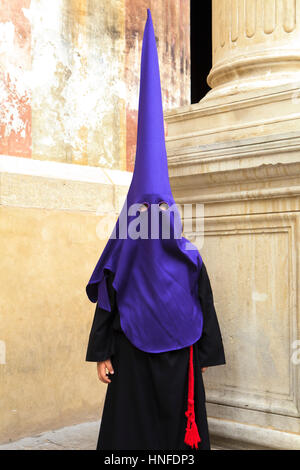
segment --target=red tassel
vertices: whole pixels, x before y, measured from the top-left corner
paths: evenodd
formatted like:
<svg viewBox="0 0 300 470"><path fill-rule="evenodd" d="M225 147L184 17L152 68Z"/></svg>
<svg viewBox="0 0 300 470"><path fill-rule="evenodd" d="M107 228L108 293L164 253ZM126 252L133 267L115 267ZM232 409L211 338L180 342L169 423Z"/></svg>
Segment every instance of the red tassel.
<svg viewBox="0 0 300 470"><path fill-rule="evenodd" d="M196 449L198 449L198 443L202 441L199 435L197 425L195 421L194 400L194 378L193 355L193 345L191 345L189 352L189 365L188 388L188 404L187 411L184 413L187 417L187 424L185 436L184 441L185 443L193 448L195 446Z"/></svg>

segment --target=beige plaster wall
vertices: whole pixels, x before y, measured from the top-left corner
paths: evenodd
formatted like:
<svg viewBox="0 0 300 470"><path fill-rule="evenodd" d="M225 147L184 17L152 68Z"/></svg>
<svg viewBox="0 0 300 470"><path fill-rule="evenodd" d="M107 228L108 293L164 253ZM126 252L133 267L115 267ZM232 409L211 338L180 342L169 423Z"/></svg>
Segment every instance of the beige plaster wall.
<svg viewBox="0 0 300 470"><path fill-rule="evenodd" d="M97 377L95 364L85 362L86 348L95 306L89 302L85 294L85 287L94 266L106 242L99 238L99 229L107 213L114 220L118 210L118 203L123 200L127 190L127 185L102 184L80 181L71 181L1 172L0 211L0 283L1 287L0 306L0 417L0 441L6 441L38 432L88 420L100 418L106 386L100 383ZM32 191L25 199L20 191L21 187L30 187ZM90 194L89 207L85 203L82 194ZM34 187L38 196L36 207L28 207L34 205ZM39 187L43 189L44 199L39 197ZM51 199L52 189L53 205L49 210ZM48 202L45 196L45 191L49 191ZM21 207L24 199L26 207Z"/></svg>
<svg viewBox="0 0 300 470"><path fill-rule="evenodd" d="M0 234L1 238L0 253L1 263L0 336L6 347L6 362L0 366L1 395L0 408L1 423L0 437L2 441L46 429L56 428L62 424L73 423L97 416L96 410L104 396L105 386L98 383L95 367L84 362L86 344L93 311L90 304L83 294L86 280L102 246L96 238L95 227L97 219L94 215L86 213L10 207L0 207Z"/></svg>

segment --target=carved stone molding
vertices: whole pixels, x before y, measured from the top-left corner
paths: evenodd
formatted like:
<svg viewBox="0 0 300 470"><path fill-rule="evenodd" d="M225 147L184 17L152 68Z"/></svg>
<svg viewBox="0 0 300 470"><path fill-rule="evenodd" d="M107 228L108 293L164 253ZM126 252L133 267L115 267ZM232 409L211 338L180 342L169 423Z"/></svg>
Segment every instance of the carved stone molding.
<svg viewBox="0 0 300 470"><path fill-rule="evenodd" d="M224 410L224 416L239 416L239 410L247 415L246 422L251 422L251 412L255 414L254 424L289 429L293 432L300 432L300 405L298 364L292 362L293 344L299 337L298 315L300 298L298 275L300 264L298 241L300 224L299 212L279 213L267 213L267 207L264 214L239 214L235 213L231 216L206 217L204 223L204 242L200 252L204 261L210 268L216 308L220 321L227 358L227 366L209 370L205 377L206 395L209 406L215 413L219 410ZM184 234L196 244L201 234L194 231Z"/></svg>

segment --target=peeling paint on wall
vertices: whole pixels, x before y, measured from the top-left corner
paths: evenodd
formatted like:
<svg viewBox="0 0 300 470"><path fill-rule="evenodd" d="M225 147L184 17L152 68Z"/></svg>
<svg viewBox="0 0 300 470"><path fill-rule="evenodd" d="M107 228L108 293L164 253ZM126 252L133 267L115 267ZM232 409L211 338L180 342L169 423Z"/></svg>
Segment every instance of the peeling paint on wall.
<svg viewBox="0 0 300 470"><path fill-rule="evenodd" d="M24 15L23 8L29 6L31 0L2 0L0 3L0 153L25 157L31 157L31 104L30 81L31 55L30 51L31 37L30 24Z"/></svg>
<svg viewBox="0 0 300 470"><path fill-rule="evenodd" d="M156 32L162 82L164 110L189 103L190 97L189 74L189 0L122 0L39 0L0 0L0 97L2 103L0 117L0 154L31 156L36 159L68 162L119 169L132 170L135 152L141 48L143 30L146 19L146 9L150 6Z"/></svg>
<svg viewBox="0 0 300 470"><path fill-rule="evenodd" d="M120 140L120 128L122 131L122 117L125 100L126 88L123 77L123 67L120 52L124 55L123 13L119 6L120 2L105 3L91 0L54 0L50 3L46 0L32 0L27 15L32 25L33 81L32 85L33 141L33 158L50 159L75 163L113 167L120 167L120 159L124 160L125 150L125 134ZM119 25L117 37L112 37L108 22L113 10L117 13L116 29Z"/></svg>

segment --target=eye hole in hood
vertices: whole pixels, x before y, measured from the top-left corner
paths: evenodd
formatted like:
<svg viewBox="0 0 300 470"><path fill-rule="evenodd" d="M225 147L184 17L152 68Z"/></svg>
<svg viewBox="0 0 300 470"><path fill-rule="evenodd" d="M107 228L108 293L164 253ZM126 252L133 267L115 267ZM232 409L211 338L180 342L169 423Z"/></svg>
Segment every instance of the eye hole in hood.
<svg viewBox="0 0 300 470"><path fill-rule="evenodd" d="M140 205L139 210L141 212L146 212L150 206L150 204L146 202L144 202Z"/></svg>
<svg viewBox="0 0 300 470"><path fill-rule="evenodd" d="M159 207L160 209L165 211L169 209L169 206L167 202L163 201L162 200L159 204Z"/></svg>

